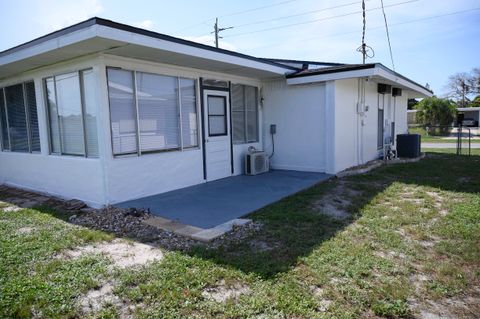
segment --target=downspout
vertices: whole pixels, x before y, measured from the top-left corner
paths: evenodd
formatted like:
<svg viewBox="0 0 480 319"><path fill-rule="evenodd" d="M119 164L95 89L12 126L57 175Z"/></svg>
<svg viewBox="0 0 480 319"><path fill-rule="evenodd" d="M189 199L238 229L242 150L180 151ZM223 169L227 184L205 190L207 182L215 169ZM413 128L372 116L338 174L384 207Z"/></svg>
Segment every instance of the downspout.
<svg viewBox="0 0 480 319"><path fill-rule="evenodd" d="M357 96L358 100L357 105L357 164L359 165L363 164L363 138L364 128L363 130L364 122L364 118L366 110L365 99L365 80L362 78L358 78L358 82L357 87L358 87Z"/></svg>

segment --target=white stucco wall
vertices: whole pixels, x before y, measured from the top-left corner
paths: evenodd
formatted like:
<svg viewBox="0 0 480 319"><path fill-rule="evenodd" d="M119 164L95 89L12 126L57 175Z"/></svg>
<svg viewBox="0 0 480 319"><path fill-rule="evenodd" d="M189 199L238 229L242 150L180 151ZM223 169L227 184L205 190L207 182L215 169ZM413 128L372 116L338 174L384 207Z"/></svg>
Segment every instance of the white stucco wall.
<svg viewBox="0 0 480 319"><path fill-rule="evenodd" d="M263 86L264 142L266 151L272 153L272 145L270 131L270 124L277 124L277 132L274 137L275 141L275 153L271 160L271 168L278 169L325 172L325 84L287 86L284 78L274 81L264 82Z"/></svg>
<svg viewBox="0 0 480 319"><path fill-rule="evenodd" d="M402 96L397 97L393 97L389 94L382 95L377 93L377 82L365 80L365 103L368 107L368 111L361 118L357 113L358 89L358 79L335 80L335 164L332 172L337 172L353 166L362 164L375 159L381 155L381 150L377 149L378 117L378 108L381 103L383 98L385 98L384 112L384 138L390 136L391 128L390 123L395 121L395 134L400 134L407 133L408 129L407 122L407 109L408 91L403 91Z"/></svg>

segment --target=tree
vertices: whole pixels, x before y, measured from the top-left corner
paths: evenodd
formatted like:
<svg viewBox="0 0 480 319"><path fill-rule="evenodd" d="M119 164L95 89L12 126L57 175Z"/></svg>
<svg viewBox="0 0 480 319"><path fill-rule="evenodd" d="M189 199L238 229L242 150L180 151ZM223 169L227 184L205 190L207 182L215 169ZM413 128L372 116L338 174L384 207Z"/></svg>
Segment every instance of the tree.
<svg viewBox="0 0 480 319"><path fill-rule="evenodd" d="M480 107L480 95L477 95L473 101L471 102L470 106L473 107Z"/></svg>
<svg viewBox="0 0 480 319"><path fill-rule="evenodd" d="M456 101L459 107L469 107L470 102L474 94L480 94L480 68L475 68L469 73L463 72L454 74L450 76L446 87L447 87L448 92L447 96L452 99Z"/></svg>
<svg viewBox="0 0 480 319"><path fill-rule="evenodd" d="M454 103L451 100L434 97L426 98L421 101L416 105L417 113L417 122L426 126L430 127L429 132L430 134L434 134L438 132L443 135L447 134L450 130L449 126L451 125L454 120L456 112L456 108ZM442 127L431 127L433 126L444 126Z"/></svg>
<svg viewBox="0 0 480 319"><path fill-rule="evenodd" d="M408 100L407 109L410 110L416 109L415 108L419 101L417 99L413 98L409 99Z"/></svg>

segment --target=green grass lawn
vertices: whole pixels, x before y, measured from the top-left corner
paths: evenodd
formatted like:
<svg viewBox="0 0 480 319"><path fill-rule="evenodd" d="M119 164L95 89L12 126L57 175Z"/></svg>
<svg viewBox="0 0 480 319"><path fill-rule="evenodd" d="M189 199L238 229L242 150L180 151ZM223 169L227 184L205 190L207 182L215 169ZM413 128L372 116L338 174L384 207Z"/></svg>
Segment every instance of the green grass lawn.
<svg viewBox="0 0 480 319"><path fill-rule="evenodd" d="M114 292L125 304L132 305L133 317L144 318L366 318L410 318L414 315L443 311L460 318L474 318L480 311L480 156L456 156L449 154L431 153L418 163L385 166L366 174L328 181L255 212L249 217L264 224L261 233L252 235L239 243L212 249L199 246L186 253L165 250L163 260L139 267L123 269L112 267L112 261L101 254L87 254L75 259L58 259L62 252L73 247L111 240L111 235L71 225L56 217L56 213L46 209L24 209L15 212L0 210L0 317L90 317L111 318L124 316L124 311L111 303L104 304L102 309L88 314L82 312L79 301L88 291L100 287L105 280L114 283ZM343 220L324 213L332 211L332 205L348 214ZM228 299L219 301L207 294L212 291Z"/></svg>

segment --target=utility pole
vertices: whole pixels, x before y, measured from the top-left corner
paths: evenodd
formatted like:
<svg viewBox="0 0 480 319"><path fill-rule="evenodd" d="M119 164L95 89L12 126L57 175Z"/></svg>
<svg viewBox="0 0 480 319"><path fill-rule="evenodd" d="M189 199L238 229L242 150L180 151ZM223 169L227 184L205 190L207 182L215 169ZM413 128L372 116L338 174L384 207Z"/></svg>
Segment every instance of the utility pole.
<svg viewBox="0 0 480 319"><path fill-rule="evenodd" d="M216 18L216 21L214 26L214 30L215 31L211 32L215 34L215 45L217 49L219 46L219 39L223 37L220 37L219 34L220 32L228 29L232 29L234 27L219 28L218 23L218 18Z"/></svg>

